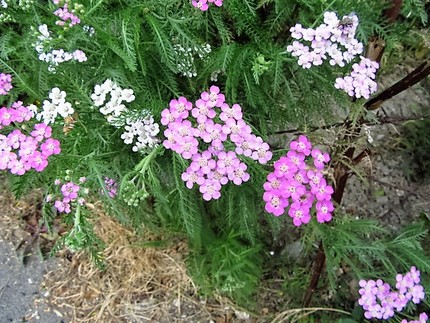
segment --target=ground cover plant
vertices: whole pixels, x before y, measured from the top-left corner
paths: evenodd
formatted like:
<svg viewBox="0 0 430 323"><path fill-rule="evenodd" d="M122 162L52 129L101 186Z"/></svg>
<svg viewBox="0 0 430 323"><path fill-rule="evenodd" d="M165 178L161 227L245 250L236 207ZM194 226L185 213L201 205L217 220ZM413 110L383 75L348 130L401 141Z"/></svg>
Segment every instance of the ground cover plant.
<svg viewBox="0 0 430 323"><path fill-rule="evenodd" d="M392 232L374 219L357 219L342 208L342 198L349 176L366 178L360 167L370 157L371 145L366 143L365 124L382 122L376 112L383 102L430 75L430 63L424 59L416 65L414 71L389 88L377 91L377 72L397 59L399 45L411 46L414 36L420 43L422 35L418 30L427 26L428 6L425 1L281 1L277 0L175 1L154 0L0 1L0 169L8 174L17 197L39 187L45 191L42 226L53 231L52 223L60 217L66 229L54 249L85 250L103 270L103 243L94 232L91 219L94 215L86 203L95 199L102 200L113 217L137 231L143 226L186 236L190 247L189 270L202 293L219 292L252 309L260 285L269 277L276 275L284 281L283 292L292 295L289 308L307 308L312 304L324 306L343 306L344 314L354 311L349 320L361 321L365 319L427 320L428 304L424 294L429 287L430 258L421 242L427 237L428 221L410 221L409 225ZM330 292L350 300L341 284L347 280L357 280L353 301L327 302L320 295ZM281 253L293 243L299 246L300 257L294 260ZM279 320L292 320L290 312Z"/></svg>

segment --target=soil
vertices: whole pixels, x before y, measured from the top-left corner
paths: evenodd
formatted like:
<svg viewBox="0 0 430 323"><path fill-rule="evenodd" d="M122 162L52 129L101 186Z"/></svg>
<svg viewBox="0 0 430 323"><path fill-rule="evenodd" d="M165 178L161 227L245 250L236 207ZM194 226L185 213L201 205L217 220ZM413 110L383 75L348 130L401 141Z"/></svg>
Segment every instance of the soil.
<svg viewBox="0 0 430 323"><path fill-rule="evenodd" d="M50 270L55 270L59 266L57 258L48 258L44 255L40 244L49 245L49 241L43 241L35 236L35 226L29 227L32 220L39 213L37 206L40 199L40 192L33 194L24 201L16 201L7 190L4 178L0 178L0 275L0 322L33 322L37 321L51 323L65 322L60 312L43 304L40 300L49 295L43 285L44 275Z"/></svg>
<svg viewBox="0 0 430 323"><path fill-rule="evenodd" d="M365 217L377 219L390 229L395 230L417 219L422 213L430 214L430 190L429 179L418 182L413 182L406 176L412 168L414 161L410 159L396 147L402 131L401 123L392 123L369 126L368 129L371 143L367 142L371 147L371 156L360 165L368 170L362 171L363 179L353 175L348 181L342 204L347 211L359 217ZM430 81L426 80L391 99L384 103L378 114L390 120L418 119L422 116L430 117ZM379 86L383 90L412 71L412 68L403 67L390 74L382 77Z"/></svg>

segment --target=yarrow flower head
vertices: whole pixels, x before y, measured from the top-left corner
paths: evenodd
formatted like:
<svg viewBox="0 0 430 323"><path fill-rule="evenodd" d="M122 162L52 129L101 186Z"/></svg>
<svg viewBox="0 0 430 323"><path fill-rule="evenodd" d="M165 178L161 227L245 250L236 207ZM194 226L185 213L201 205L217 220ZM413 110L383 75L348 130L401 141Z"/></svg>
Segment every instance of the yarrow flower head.
<svg viewBox="0 0 430 323"><path fill-rule="evenodd" d="M69 11L68 5L66 2L62 7L58 8L54 13L54 15L55 15L61 19L62 20L57 20L56 24L60 26L65 26L66 23L68 23L68 26L71 27L75 25L80 23L80 18L71 11ZM59 4L59 2L54 0L54 4Z"/></svg>
<svg viewBox="0 0 430 323"><path fill-rule="evenodd" d="M243 155L263 164L267 163L272 157L268 144L264 142L262 138L251 133L251 129L242 118L243 114L239 104L234 104L231 108L225 101L225 97L217 86L211 86L208 91L201 92L200 98L194 104L184 97L171 100L169 108L162 111L161 116L161 123L168 127L164 132L165 139L163 143L164 147L172 150L179 154L185 159L190 160L190 165L182 175L182 179L190 190L196 183L205 200L217 199L221 197L220 189L230 181L239 186L250 179L246 164L238 156ZM235 146L234 150L227 150L224 145L228 140Z"/></svg>
<svg viewBox="0 0 430 323"><path fill-rule="evenodd" d="M95 106L99 108L100 113L101 113L107 117L107 121L112 124L119 121L119 117L124 113L122 112L128 112L127 108L124 104L124 102L130 103L134 101L135 99L134 93L132 89L124 89L108 78L103 84L99 84L95 85L93 93L91 94L91 98Z"/></svg>
<svg viewBox="0 0 430 323"><path fill-rule="evenodd" d="M86 197L90 191L88 187L85 187L88 180L87 178L82 176L80 177L73 175L73 171L69 170L65 170L67 175L63 179L57 178L54 182L54 186L55 192L48 195L46 201L52 203L54 208L60 213L65 213L67 214L72 212L74 208L87 204ZM99 191L101 195L106 195L112 199L116 197L118 193L118 183L113 179L103 175L103 186Z"/></svg>
<svg viewBox="0 0 430 323"><path fill-rule="evenodd" d="M0 73L0 95L7 95L9 91L13 88L12 83L12 78L10 74Z"/></svg>
<svg viewBox="0 0 430 323"><path fill-rule="evenodd" d="M420 303L425 297L423 286L420 283L420 273L414 266L404 275L398 274L396 277L395 291L391 286L380 279L376 280L360 280L359 285L360 286L359 293L361 296L358 302L363 308L365 311L364 316L368 319L376 318L386 320L394 316L395 311L400 312L406 307L409 301L411 301L416 304ZM410 321L413 322L426 322L427 318L425 313L420 314L420 321ZM401 322L407 322L405 319Z"/></svg>
<svg viewBox="0 0 430 323"><path fill-rule="evenodd" d="M300 23L290 28L291 35L295 40L291 45L287 46L287 52L298 58L298 64L303 68L310 68L313 66L322 65L324 60L328 59L331 66L337 65L342 67L349 63L363 52L363 44L356 39L355 36L358 24L358 17L354 14L344 16L340 21L335 12L324 12L324 23L319 26L315 29L311 28L304 28ZM334 86L338 89L344 90L349 96L368 99L372 93L376 92L377 88L377 84L374 80L376 71L379 67L378 63L360 56L360 62L353 65L351 74L344 77L337 78Z"/></svg>
<svg viewBox="0 0 430 323"><path fill-rule="evenodd" d="M88 61L86 55L82 50L78 49L72 51L68 51L62 48L54 47L54 45L58 46L57 44L59 37L55 38L55 33L50 31L45 23L38 26L37 30L32 27L34 33L35 41L31 44L37 53L38 59L47 63L48 63L48 71L55 73L58 66L60 64L71 61L82 62ZM67 10L67 4L65 4L65 9L58 9L55 13L64 19L57 21L57 25L64 25L70 18L70 27L79 22L79 18ZM81 5L75 4L76 7Z"/></svg>
<svg viewBox="0 0 430 323"><path fill-rule="evenodd" d="M202 11L207 11L209 7L209 3L213 3L215 5L219 7L222 6L223 2L223 0L192 0L192 5Z"/></svg>
<svg viewBox="0 0 430 323"><path fill-rule="evenodd" d="M106 116L108 122L112 125L118 128L123 127L125 130L121 136L125 144L133 144L132 150L135 152L145 153L149 150L152 150L159 145L159 139L156 137L160 131L159 126L155 121L149 110L143 110L138 113L131 111L126 107L125 103L132 103L135 99L134 91L131 89L123 89L117 84L108 78L104 83L95 85L91 98L95 106L99 107L99 112Z"/></svg>
<svg viewBox="0 0 430 323"><path fill-rule="evenodd" d="M429 318L427 314L425 313L421 313L419 316L418 320L414 320L408 321L405 319L400 322L402 323L425 323L427 322Z"/></svg>
<svg viewBox="0 0 430 323"><path fill-rule="evenodd" d="M197 69L195 63L196 58L204 60L211 51L211 47L210 44L199 45L195 45L192 47L184 47L180 44L174 44L173 48L175 55L178 73L189 78L197 76Z"/></svg>
<svg viewBox="0 0 430 323"><path fill-rule="evenodd" d="M340 21L335 12L324 12L324 23L314 29L312 28L304 28L300 23L290 28L291 35L295 40L292 44L287 47L287 51L298 58L298 64L304 68L309 68L313 65L317 66L322 64L324 60L329 59L330 65L338 65L342 67L363 51L363 44L355 38L355 34L358 24L358 17L354 14L344 16Z"/></svg>
<svg viewBox="0 0 430 323"><path fill-rule="evenodd" d="M340 78L336 79L335 87L339 89L344 90L349 96L359 98L364 97L362 98L368 99L377 89L377 84L374 80L376 75L375 74L378 68L379 68L379 64L367 58L361 56L361 61L357 63L352 66L353 70L350 75Z"/></svg>
<svg viewBox="0 0 430 323"><path fill-rule="evenodd" d="M75 111L70 102L66 102L66 92L61 90L57 87L52 88L49 94L49 100L44 100L42 106L42 111L36 114L36 119L42 121L46 124L55 123L58 116L64 119L65 118L72 115ZM33 111L37 113L37 110L34 106Z"/></svg>
<svg viewBox="0 0 430 323"><path fill-rule="evenodd" d="M33 131L30 131L30 135L23 134L20 129L15 129L7 135L0 134L0 170L9 170L12 174L19 175L23 175L28 171L32 169L38 172L43 171L48 165L48 157L57 154L61 153L60 143L58 140L51 138L52 129L44 123L34 125ZM33 114L27 107L22 106L22 103L18 101L13 104L11 108L0 108L0 129L10 126L12 122L19 123L28 121L32 118Z"/></svg>
<svg viewBox="0 0 430 323"><path fill-rule="evenodd" d="M25 107L21 101L16 101L9 107L4 107L0 108L0 130L3 130L0 134L0 170L9 170L12 174L19 175L23 175L28 171L32 169L38 172L43 171L48 165L48 156L61 153L60 143L58 140L51 138L52 132L52 128L43 123L35 124L32 130L28 130L30 134L24 133L19 129L15 128L16 124L25 123L29 122L35 116L32 107ZM31 129L27 124L26 127Z"/></svg>
<svg viewBox="0 0 430 323"><path fill-rule="evenodd" d="M105 188L108 196L112 199L116 197L118 193L118 184L113 178L105 177L104 176L104 180ZM101 194L103 195L105 194L105 190L101 190Z"/></svg>
<svg viewBox="0 0 430 323"><path fill-rule="evenodd" d="M147 116L140 117L135 120L131 118L127 118L125 128L124 126L125 132L121 136L125 144L134 144L132 148L133 152L144 152L148 149L153 150L157 145L158 147L159 139L155 136L157 136L160 130L158 124L154 122L154 118L152 116L149 111L142 111Z"/></svg>
<svg viewBox="0 0 430 323"><path fill-rule="evenodd" d="M331 221L334 206L331 200L333 189L325 180L323 172L324 168L330 160L330 156L316 148L312 148L312 144L306 136L302 135L297 140L290 142L290 151L284 156L274 163L274 171L267 176L267 182L263 185L265 192L262 199L266 202L265 207L267 212L277 216L284 214L288 206L288 214L293 220L294 226L300 226L308 223L311 219L312 208L315 204L315 210L317 221L321 223Z"/></svg>
<svg viewBox="0 0 430 323"><path fill-rule="evenodd" d="M58 194L49 194L49 199L46 201L53 203L54 208L60 213L65 213L67 214L72 212L73 206L80 205L84 205L86 202L84 196L89 191L81 186L72 181L68 180L63 183L60 179L56 179L54 183L59 189ZM58 196L54 199L54 198L55 196Z"/></svg>

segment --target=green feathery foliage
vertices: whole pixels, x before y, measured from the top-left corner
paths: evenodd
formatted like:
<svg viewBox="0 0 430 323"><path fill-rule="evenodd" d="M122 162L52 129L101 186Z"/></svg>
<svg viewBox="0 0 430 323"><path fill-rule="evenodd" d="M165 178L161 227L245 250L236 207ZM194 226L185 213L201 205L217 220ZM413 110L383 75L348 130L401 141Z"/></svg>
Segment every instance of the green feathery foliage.
<svg viewBox="0 0 430 323"><path fill-rule="evenodd" d="M424 272L429 272L430 268L430 259L424 254L423 249L420 243L428 233L423 224L412 224L399 232L397 236L394 236L381 227L375 220L357 220L346 217L342 219L337 217L333 226L320 226L316 228L321 237L326 255L327 268L331 268L326 272L332 289L337 289L336 280L336 270L343 264L347 264L356 274L359 278L377 277L381 277L387 274L404 270L409 270L411 266L416 266Z"/></svg>

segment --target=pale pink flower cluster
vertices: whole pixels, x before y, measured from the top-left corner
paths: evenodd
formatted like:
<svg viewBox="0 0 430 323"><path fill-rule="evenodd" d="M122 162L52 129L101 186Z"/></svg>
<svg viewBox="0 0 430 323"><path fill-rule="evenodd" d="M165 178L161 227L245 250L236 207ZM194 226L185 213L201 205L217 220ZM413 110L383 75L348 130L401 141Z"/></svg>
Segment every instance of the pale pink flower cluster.
<svg viewBox="0 0 430 323"><path fill-rule="evenodd" d="M427 322L429 318L427 314L425 313L421 313L418 319L419 320L414 320L408 321L405 319L404 319L399 323L425 323Z"/></svg>
<svg viewBox="0 0 430 323"><path fill-rule="evenodd" d="M7 95L9 91L13 88L12 83L12 78L10 74L0 73L0 95Z"/></svg>
<svg viewBox="0 0 430 323"><path fill-rule="evenodd" d="M38 31L34 33L37 38L36 42L32 44L38 54L38 59L45 62L49 64L48 69L51 72L55 72L58 65L62 63L70 61L85 62L87 59L86 54L81 50L77 49L72 52L68 52L63 49L52 49L52 44L55 40L51 37L51 33L48 28L46 24L38 26Z"/></svg>
<svg viewBox="0 0 430 323"><path fill-rule="evenodd" d="M331 201L331 197L334 191L332 187L325 180L323 171L330 158L328 154L321 152L318 148L313 148L311 143L306 136L300 135L297 141L290 142L290 151L284 156L274 163L275 170L267 176L267 181L264 185L265 192L262 199L266 202L265 209L268 213L279 216L285 213L285 209L289 207L288 214L293 220L294 226L300 226L308 223L311 219L312 208L315 202L316 219L320 223L331 221L334 206Z"/></svg>
<svg viewBox="0 0 430 323"><path fill-rule="evenodd" d="M109 197L113 199L114 198L117 196L118 192L118 183L112 178L106 177L105 175L104 180L105 188ZM101 194L104 195L104 190L101 190Z"/></svg>
<svg viewBox="0 0 430 323"><path fill-rule="evenodd" d="M325 59L329 59L330 65L338 65L342 67L353 59L363 51L363 44L354 38L358 24L358 17L354 14L346 15L340 21L335 12L324 12L324 23L316 28L304 28L300 23L290 28L291 36L297 40L287 47L287 51L298 58L298 64L303 68L311 68L312 65L321 65Z"/></svg>
<svg viewBox="0 0 430 323"><path fill-rule="evenodd" d="M364 97L362 98L368 99L377 89L377 83L374 81L376 76L376 72L379 67L378 63L362 56L360 56L361 60L359 63L356 63L352 65L353 70L350 75L344 76L346 77L336 79L335 87L342 90L346 92L349 96L359 98Z"/></svg>
<svg viewBox="0 0 430 323"><path fill-rule="evenodd" d="M207 11L209 7L209 3L212 3L217 6L220 7L223 5L223 0L192 0L192 5L202 11Z"/></svg>
<svg viewBox="0 0 430 323"><path fill-rule="evenodd" d="M48 166L48 157L57 154L61 153L60 144L58 140L51 138L52 132L52 128L43 123L35 124L33 129L28 136L19 129L15 128L6 135L0 133L0 170L4 170L8 169L12 174L22 175L31 169L41 172ZM2 107L0 110L0 129L7 128L13 124L14 125L28 121L33 117L33 112L26 107L22 106L22 102L19 101L14 103L10 108Z"/></svg>
<svg viewBox="0 0 430 323"><path fill-rule="evenodd" d="M85 198L81 195L88 193L88 189L84 189L79 185L71 181L67 181L63 183L60 179L56 179L54 182L55 185L60 187L60 196L56 198L54 202L54 206L56 210L60 213L67 213L65 214L71 213L73 204L78 203L79 205L83 205L86 203ZM82 176L79 180L80 184L86 183L86 178ZM48 195L47 202L52 202L52 195Z"/></svg>
<svg viewBox="0 0 430 323"><path fill-rule="evenodd" d="M343 67L347 63L351 62L355 57L363 52L363 44L354 38L358 24L358 17L354 14L346 15L340 21L335 12L324 12L324 23L319 26L315 29L311 28L304 28L300 23L290 28L292 38L298 39L287 47L287 51L292 53L292 55L298 57L298 65L304 68L311 68L312 65L322 65L325 59L329 59L329 63L333 66L337 65ZM378 63L360 56L361 61L352 66L353 70L350 75L336 79L335 87L344 91L350 96L357 98L363 98L368 99L372 93L376 92L377 88L376 82L374 81L376 72L379 67ZM307 41L310 45L306 45L298 40Z"/></svg>
<svg viewBox="0 0 430 323"><path fill-rule="evenodd" d="M66 2L62 8L59 8L53 13L62 20L56 20L56 24L60 26L64 26L68 21L69 23L70 28L71 27L81 22L78 16L75 15L75 14L68 10L68 5ZM53 0L54 4L59 4L59 1Z"/></svg>
<svg viewBox="0 0 430 323"><path fill-rule="evenodd" d="M170 108L162 111L161 117L161 123L168 127L164 132L166 139L163 143L164 147L173 150L192 163L182 175L182 179L190 190L196 183L205 200L218 199L221 195L221 187L231 181L235 184L239 185L249 180L250 176L246 171L248 166L239 159L238 155L249 157L262 164L266 164L272 157L269 146L263 139L252 134L251 128L243 119L242 109L238 104L234 104L230 107L225 101L225 97L217 86L211 86L209 91L201 93L201 97L194 104L183 97L170 101ZM235 146L234 150L226 149L232 144L224 145L227 139ZM191 115L195 120L190 120Z"/></svg>
<svg viewBox="0 0 430 323"><path fill-rule="evenodd" d="M87 59L86 54L81 50L76 50L72 52L68 52L61 49L56 49L49 52L41 52L38 57L40 61L41 60L46 62L50 64L49 69L51 72L55 71L55 67L62 63L70 61L85 62Z"/></svg>
<svg viewBox="0 0 430 323"><path fill-rule="evenodd" d="M411 300L415 304L420 303L425 297L424 287L420 283L420 271L416 269L413 265L409 271L405 275L397 274L396 279L396 290L392 290L389 284L380 279L376 280L360 280L359 283L360 288L359 293L361 296L358 302L363 308L365 311L364 316L368 319L376 318L386 320L394 316L395 311L399 312L403 310ZM407 322L405 320L401 322Z"/></svg>

